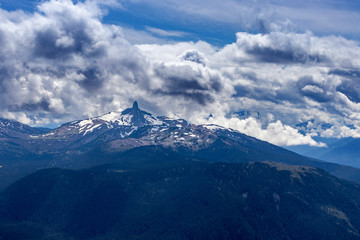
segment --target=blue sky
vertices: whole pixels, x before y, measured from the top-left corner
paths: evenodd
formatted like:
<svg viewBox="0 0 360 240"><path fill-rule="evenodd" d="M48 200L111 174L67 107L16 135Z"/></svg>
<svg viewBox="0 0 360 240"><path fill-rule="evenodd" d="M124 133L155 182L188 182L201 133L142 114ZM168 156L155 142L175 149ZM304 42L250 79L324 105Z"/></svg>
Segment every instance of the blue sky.
<svg viewBox="0 0 360 240"><path fill-rule="evenodd" d="M311 31L318 35L340 35L350 39L360 40L360 32L357 24L360 20L360 0L338 1L331 0L299 1L271 0L265 1L234 1L230 0L220 1L174 1L170 0L160 1L122 1L118 7L106 6L108 12L103 18L101 22L119 25L124 27L141 31L149 32L153 35L175 41L194 41L203 40L218 46L231 43L236 40L235 33L243 31L254 33L268 31L270 29L262 29L264 24L289 21L291 26L286 26L292 30L298 32ZM35 11L40 0L25 0L21 1L1 0L1 7L8 10L15 10L20 9L31 12ZM174 36L163 36L150 31L148 27L161 29L169 32L174 31L184 34Z"/></svg>
<svg viewBox="0 0 360 240"><path fill-rule="evenodd" d="M185 118L195 123L211 123L233 128L260 139L280 145L298 145L325 146L315 139L326 138L360 137L360 31L358 25L360 21L360 1L293 1L277 0L259 1L227 0L219 1L185 0L181 1L169 0L103 0L73 1L69 0L23 1L0 0L0 116L36 126L54 126L69 121L100 115L107 112L123 110L137 100L142 108L157 115Z"/></svg>

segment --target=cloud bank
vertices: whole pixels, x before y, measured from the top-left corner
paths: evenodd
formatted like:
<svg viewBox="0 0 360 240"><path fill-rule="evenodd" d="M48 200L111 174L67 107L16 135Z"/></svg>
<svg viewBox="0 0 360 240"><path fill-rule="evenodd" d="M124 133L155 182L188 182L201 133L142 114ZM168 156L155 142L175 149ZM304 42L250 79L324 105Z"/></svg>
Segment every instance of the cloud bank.
<svg viewBox="0 0 360 240"><path fill-rule="evenodd" d="M104 24L101 20L105 13L105 9L94 1L74 2L67 0L52 0L39 5L36 13L0 10L0 95L0 113L3 117L12 118L33 125L64 122L126 108L135 100L139 101L142 108L159 115L175 116L185 118L195 123L214 123L239 130L254 137L280 145L293 145L306 144L314 146L323 146L311 138L317 135L328 137L360 136L360 72L360 43L340 37L332 36L319 37L309 32L302 33L274 30L259 34L237 33L237 41L220 48L201 41L134 45L127 40L127 31L116 25ZM245 110L258 112L261 117L257 118L250 116L242 118L237 113ZM152 28L160 34L184 34L177 32L165 32ZM301 128L299 124L309 122L312 124ZM106 4L116 4L113 0Z"/></svg>

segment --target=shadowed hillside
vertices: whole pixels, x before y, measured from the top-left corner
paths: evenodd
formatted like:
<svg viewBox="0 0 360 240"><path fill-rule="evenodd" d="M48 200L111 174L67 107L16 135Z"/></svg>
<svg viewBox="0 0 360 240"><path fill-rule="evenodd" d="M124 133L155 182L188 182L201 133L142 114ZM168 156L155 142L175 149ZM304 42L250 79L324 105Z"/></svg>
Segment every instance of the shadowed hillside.
<svg viewBox="0 0 360 240"><path fill-rule="evenodd" d="M119 162L78 171L71 170L53 169L41 170L13 184L0 194L0 236L4 239L359 239L360 221L360 186L331 176L324 171L308 167L291 166L277 163L243 163L237 164L200 162L187 159L170 151L157 147L134 150Z"/></svg>

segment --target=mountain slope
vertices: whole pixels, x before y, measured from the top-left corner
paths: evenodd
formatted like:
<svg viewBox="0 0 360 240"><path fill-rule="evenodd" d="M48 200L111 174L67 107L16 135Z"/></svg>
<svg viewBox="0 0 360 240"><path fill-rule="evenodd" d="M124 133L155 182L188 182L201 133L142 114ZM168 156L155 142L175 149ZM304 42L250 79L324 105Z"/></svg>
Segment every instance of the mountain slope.
<svg viewBox="0 0 360 240"><path fill-rule="evenodd" d="M15 183L0 194L0 238L7 239L198 239L359 239L360 221L360 186L340 180L319 169L286 165L274 163L248 163L244 164L210 163L195 161L160 147L146 147L131 150L119 162L78 171L57 169L41 170Z"/></svg>

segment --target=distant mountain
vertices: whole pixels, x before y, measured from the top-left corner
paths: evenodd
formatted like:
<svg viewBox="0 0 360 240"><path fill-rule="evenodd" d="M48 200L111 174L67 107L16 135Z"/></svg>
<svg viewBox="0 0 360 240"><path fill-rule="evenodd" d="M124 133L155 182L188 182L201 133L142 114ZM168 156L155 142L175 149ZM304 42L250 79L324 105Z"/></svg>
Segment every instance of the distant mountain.
<svg viewBox="0 0 360 240"><path fill-rule="evenodd" d="M25 138L29 135L33 135L40 134L43 132L41 130L34 128L16 121L2 118L0 118L0 138Z"/></svg>
<svg viewBox="0 0 360 240"><path fill-rule="evenodd" d="M22 176L30 171L24 170L24 169L21 163L30 153L25 147L29 140L31 135L38 135L43 133L43 131L29 126L16 121L2 118L0 118L0 188L6 185L16 179L16 175ZM37 168L32 168L33 170Z"/></svg>
<svg viewBox="0 0 360 240"><path fill-rule="evenodd" d="M360 139L348 138L344 138L342 139L328 139L327 146L322 148L307 146L299 146L285 147L288 149L296 152L303 155L315 158L329 162L337 163L355 167L360 168ZM324 138L320 138L319 141L326 142Z"/></svg>
<svg viewBox="0 0 360 240"><path fill-rule="evenodd" d="M0 194L0 239L35 239L39 240L84 239L102 240L107 239L271 239L360 239L360 186L337 178L322 170L309 167L293 166L270 162L258 163L206 163L158 146L149 146L131 149L114 163L76 171L72 170L52 169L40 170L13 184Z"/></svg>
<svg viewBox="0 0 360 240"><path fill-rule="evenodd" d="M325 153L321 156L321 158L331 162L340 162L347 165L353 166L360 167L360 139L347 139L344 141L339 142L330 147L331 150Z"/></svg>
<svg viewBox="0 0 360 240"><path fill-rule="evenodd" d="M140 109L136 101L132 107L119 112L111 112L102 116L70 122L48 132L44 133L25 125L19 125L20 130L25 128L28 130L16 135L2 137L0 144L0 188L6 186L15 180L40 168L52 167L81 168L111 162L125 152L132 149L145 146L160 146L183 156L210 162L227 162L234 163L258 161L269 161L297 165L304 165L322 168L339 177L360 182L360 173L359 169L323 162L302 156L268 143L243 134L235 130L215 125L198 125L192 124L183 119L171 119L167 117L156 117Z"/></svg>

